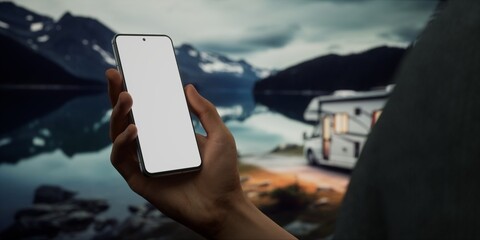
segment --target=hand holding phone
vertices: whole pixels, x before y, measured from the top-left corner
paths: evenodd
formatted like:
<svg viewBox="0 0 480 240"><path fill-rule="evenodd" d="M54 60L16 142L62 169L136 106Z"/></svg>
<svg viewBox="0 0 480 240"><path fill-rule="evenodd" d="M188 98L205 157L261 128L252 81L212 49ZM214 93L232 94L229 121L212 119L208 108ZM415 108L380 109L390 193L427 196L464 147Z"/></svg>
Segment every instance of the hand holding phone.
<svg viewBox="0 0 480 240"><path fill-rule="evenodd" d="M184 88L191 111L200 119L202 125L206 131L207 136L196 134L198 146L203 159L203 166L200 171L164 176L160 178L153 178L143 175L138 166L138 156L136 148L137 127L129 122L129 113L134 100L128 92L124 92L122 77L116 69L111 69L106 72L109 85L109 94L113 109L110 122L111 136L113 143L111 158L112 164L127 182L131 189L146 199L166 215L192 228L198 232L210 238L216 235L218 230L215 226L223 225L224 216L232 214L232 202L239 203L247 201L244 197L240 182L237 167L237 151L233 137L222 121L213 104L204 98L191 85ZM159 157L158 161L165 160ZM156 146L161 149L161 145Z"/></svg>

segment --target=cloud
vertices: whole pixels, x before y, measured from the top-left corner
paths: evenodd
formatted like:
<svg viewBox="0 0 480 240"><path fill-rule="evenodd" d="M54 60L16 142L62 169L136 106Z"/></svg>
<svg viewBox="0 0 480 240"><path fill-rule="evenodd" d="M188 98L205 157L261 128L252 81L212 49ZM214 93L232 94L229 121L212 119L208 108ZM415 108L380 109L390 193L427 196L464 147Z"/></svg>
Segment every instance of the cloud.
<svg viewBox="0 0 480 240"><path fill-rule="evenodd" d="M295 33L297 33L300 28L297 24L291 24L286 26L271 26L273 27L267 26L257 27L252 30L257 35L253 37L247 37L244 41L248 44L263 46L280 47L284 46L291 41L294 37Z"/></svg>
<svg viewBox="0 0 480 240"><path fill-rule="evenodd" d="M329 2L337 4L342 4L361 3L367 1L373 1L371 0L301 0L297 2L306 3L312 3L325 2Z"/></svg>
<svg viewBox="0 0 480 240"><path fill-rule="evenodd" d="M105 0L101 1L89 0L75 1L53 0L17 0L17 3L39 13L49 15L57 18L67 10L76 15L96 18L117 32L130 33L161 33L170 35L176 45L188 43L200 48L225 54L232 58L243 58L260 67L282 68L322 54L335 53L346 53L380 45L406 46L419 31L424 27L437 3L436 0L399 1L373 0L308 0L296 1L286 0L242 1L194 0L187 1L165 0L159 1L155 0L131 1Z"/></svg>
<svg viewBox="0 0 480 240"><path fill-rule="evenodd" d="M211 39L196 44L200 47L207 50L226 53L246 53L273 48L283 47L290 43L295 37L295 35L300 31L300 26L293 24L283 26L266 26L254 27L246 31L238 36L234 36L229 38L217 39Z"/></svg>
<svg viewBox="0 0 480 240"><path fill-rule="evenodd" d="M404 26L393 30L388 32L380 33L379 36L388 40L391 40L405 42L411 42L415 40L420 33L422 29L417 28L419 27Z"/></svg>

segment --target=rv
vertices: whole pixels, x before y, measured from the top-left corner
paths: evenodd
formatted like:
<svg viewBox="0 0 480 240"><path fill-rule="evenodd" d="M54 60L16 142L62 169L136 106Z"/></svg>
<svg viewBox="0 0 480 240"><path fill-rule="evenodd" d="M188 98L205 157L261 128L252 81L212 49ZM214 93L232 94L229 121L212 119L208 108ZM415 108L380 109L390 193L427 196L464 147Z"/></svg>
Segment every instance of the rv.
<svg viewBox="0 0 480 240"><path fill-rule="evenodd" d="M317 123L311 134L304 133L304 155L310 165L327 165L350 169L354 168L370 130L375 124L381 115L384 105L393 87L392 85L384 89L365 92L345 91L336 91L333 95L321 96L312 99L304 113L304 119L308 121L312 121Z"/></svg>

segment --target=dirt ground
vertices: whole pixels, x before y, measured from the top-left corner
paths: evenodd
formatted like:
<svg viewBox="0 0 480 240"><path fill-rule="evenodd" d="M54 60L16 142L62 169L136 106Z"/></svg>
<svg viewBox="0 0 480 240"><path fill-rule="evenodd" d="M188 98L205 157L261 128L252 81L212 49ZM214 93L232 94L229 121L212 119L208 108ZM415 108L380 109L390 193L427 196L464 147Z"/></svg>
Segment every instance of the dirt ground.
<svg viewBox="0 0 480 240"><path fill-rule="evenodd" d="M250 164L242 164L239 166L242 184L245 193L251 201L265 213L280 225L301 239L321 239L330 236L333 232L339 207L345 193L330 187L318 187L322 184L307 181L294 174L272 172Z"/></svg>

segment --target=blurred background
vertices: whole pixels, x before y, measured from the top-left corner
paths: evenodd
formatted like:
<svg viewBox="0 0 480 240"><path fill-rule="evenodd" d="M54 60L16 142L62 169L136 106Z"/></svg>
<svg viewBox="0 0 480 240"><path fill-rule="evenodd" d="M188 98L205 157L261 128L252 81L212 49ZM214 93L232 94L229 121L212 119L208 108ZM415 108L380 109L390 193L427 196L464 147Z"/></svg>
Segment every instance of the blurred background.
<svg viewBox="0 0 480 240"><path fill-rule="evenodd" d="M206 0L182 1L100 1L23 0L19 1L0 1L0 104L2 111L0 129L0 236L11 238L102 239L129 238L191 239L201 237L164 216L131 191L111 165L109 159L111 144L108 138L110 108L106 91L105 70L115 65L110 41L115 33L150 33L167 34L173 39L183 83L194 83L201 93L215 104L222 118L235 137L240 161L241 180L246 194L260 209L296 236L308 239L330 238L333 232L336 216L358 153L348 165L322 166L321 153L325 156L326 143L334 145L335 140L312 142L316 138L327 139L326 130L320 131L322 118L308 118L307 108L319 117L318 100L347 98L355 100L344 101L359 115L369 102L359 102L363 97L383 90L382 102L388 98L387 86L392 86L394 73L403 58L435 13L439 1L380 1L376 0L342 1L220 1ZM348 121L332 112L332 122ZM338 123L333 126L335 134L342 133ZM306 146L313 146L311 156ZM368 121L379 117L370 115ZM345 146L340 151L349 151Z"/></svg>

